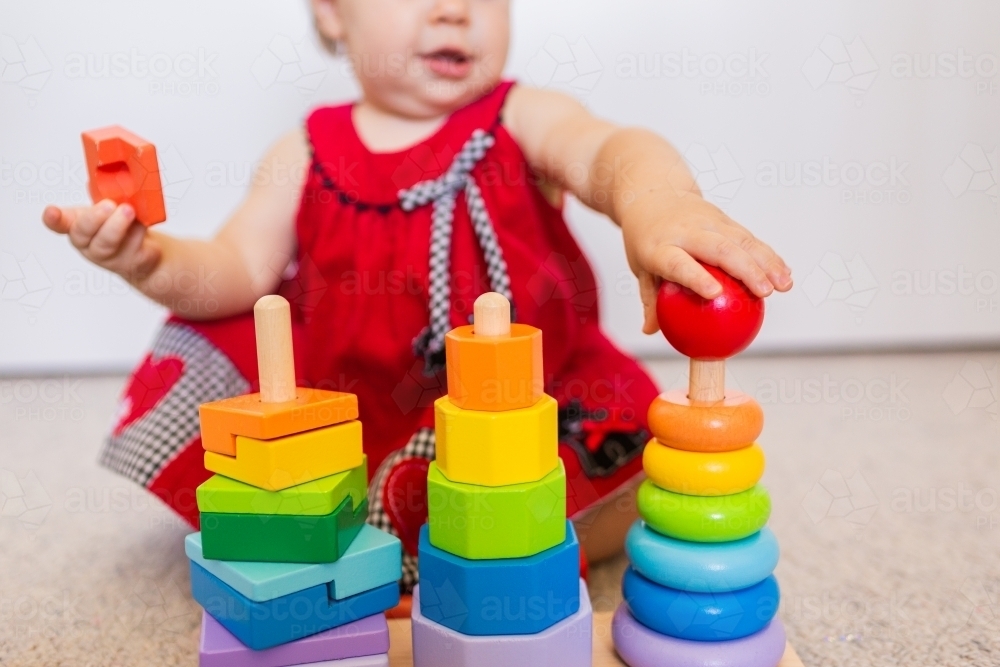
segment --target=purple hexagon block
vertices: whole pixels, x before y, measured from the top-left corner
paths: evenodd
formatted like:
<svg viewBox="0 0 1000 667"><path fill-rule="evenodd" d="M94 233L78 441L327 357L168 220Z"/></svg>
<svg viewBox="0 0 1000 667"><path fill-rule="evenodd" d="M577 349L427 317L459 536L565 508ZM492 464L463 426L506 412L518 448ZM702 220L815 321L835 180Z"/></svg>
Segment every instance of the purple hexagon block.
<svg viewBox="0 0 1000 667"><path fill-rule="evenodd" d="M539 633L527 635L466 636L432 621L420 614L419 586L414 590L412 608L413 656L414 667L592 667L592 610L586 583L580 579L580 607L577 613Z"/></svg>

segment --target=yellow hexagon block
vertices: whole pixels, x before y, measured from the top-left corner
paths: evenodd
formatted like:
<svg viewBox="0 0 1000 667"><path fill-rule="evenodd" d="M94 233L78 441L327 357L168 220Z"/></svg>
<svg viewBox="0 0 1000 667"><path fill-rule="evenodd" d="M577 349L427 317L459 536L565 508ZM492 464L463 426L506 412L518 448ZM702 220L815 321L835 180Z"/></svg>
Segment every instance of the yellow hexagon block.
<svg viewBox="0 0 1000 667"><path fill-rule="evenodd" d="M463 410L455 406L447 395L435 401L436 443L436 459L438 468L445 477L454 482L493 487L539 481L554 470L558 463L557 404L551 396L544 395L537 403L528 408L499 412Z"/></svg>
<svg viewBox="0 0 1000 667"><path fill-rule="evenodd" d="M267 441L241 436L236 437L236 456L232 457L209 451L205 451L205 468L211 471L266 490L277 491L356 468L364 462L361 421L352 421Z"/></svg>

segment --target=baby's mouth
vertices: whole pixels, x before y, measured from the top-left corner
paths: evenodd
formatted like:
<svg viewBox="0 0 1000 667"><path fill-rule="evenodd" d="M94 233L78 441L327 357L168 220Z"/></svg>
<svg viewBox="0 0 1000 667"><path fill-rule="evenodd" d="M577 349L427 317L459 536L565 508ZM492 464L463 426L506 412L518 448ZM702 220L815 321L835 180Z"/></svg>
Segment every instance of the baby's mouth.
<svg viewBox="0 0 1000 667"><path fill-rule="evenodd" d="M471 56L457 49L445 48L420 56L431 71L439 76L450 78L463 78L469 74L473 64L473 60Z"/></svg>

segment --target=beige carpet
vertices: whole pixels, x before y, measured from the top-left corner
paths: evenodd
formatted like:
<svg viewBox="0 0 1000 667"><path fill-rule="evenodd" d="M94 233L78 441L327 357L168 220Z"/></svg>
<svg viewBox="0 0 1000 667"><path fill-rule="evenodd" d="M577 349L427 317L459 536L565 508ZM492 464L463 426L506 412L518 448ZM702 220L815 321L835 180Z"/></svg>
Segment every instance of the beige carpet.
<svg viewBox="0 0 1000 667"><path fill-rule="evenodd" d="M784 548L778 575L783 588L782 615L805 665L996 665L1000 663L1000 426L997 417L999 352L899 356L800 357L739 359L731 364L730 385L759 396L768 419L761 442L770 457L766 480L775 506L771 524ZM182 542L186 527L142 491L95 463L123 378L1 380L0 393L0 665L89 666L196 665L198 609L191 599ZM616 606L623 559L593 569L592 591L598 610ZM683 384L684 365L672 362L651 364L664 387Z"/></svg>

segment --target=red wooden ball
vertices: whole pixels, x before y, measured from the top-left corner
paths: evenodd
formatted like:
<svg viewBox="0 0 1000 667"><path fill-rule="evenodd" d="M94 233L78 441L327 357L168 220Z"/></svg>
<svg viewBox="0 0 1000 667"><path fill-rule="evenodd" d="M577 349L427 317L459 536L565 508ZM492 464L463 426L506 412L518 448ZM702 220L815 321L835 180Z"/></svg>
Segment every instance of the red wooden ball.
<svg viewBox="0 0 1000 667"><path fill-rule="evenodd" d="M719 268L701 263L703 267L722 285L723 291L717 298L706 300L691 290L676 283L664 281L661 285L657 299L657 317L660 328L669 343L682 354L692 358L710 360L725 359L741 352L754 340L762 325L764 314L764 300L756 296L740 281L735 279Z"/></svg>

